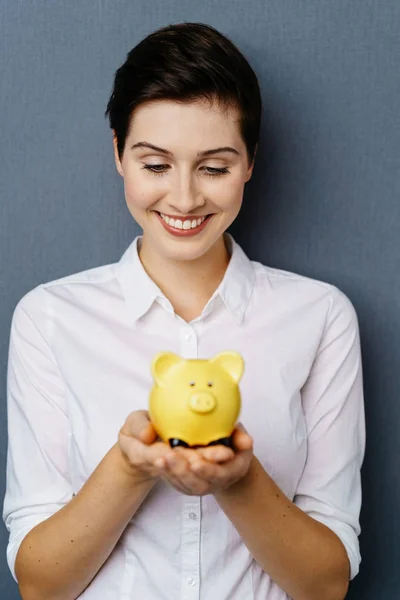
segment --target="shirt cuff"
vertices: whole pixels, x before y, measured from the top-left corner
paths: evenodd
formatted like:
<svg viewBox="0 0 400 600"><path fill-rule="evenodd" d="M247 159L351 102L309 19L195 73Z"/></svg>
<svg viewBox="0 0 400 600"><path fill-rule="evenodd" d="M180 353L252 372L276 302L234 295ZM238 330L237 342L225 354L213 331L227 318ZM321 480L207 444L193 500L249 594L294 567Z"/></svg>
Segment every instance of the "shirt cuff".
<svg viewBox="0 0 400 600"><path fill-rule="evenodd" d="M326 526L338 536L344 546L347 553L350 565L350 580L354 579L359 572L359 568L361 560L358 537L355 532L350 526L336 520L325 517L318 514L309 514L309 515Z"/></svg>
<svg viewBox="0 0 400 600"><path fill-rule="evenodd" d="M18 580L15 573L15 564L18 551L23 540L30 531L36 526L54 514L53 512L49 514L40 514L17 519L12 525L9 541L7 547L7 559L8 565L14 579L18 584Z"/></svg>

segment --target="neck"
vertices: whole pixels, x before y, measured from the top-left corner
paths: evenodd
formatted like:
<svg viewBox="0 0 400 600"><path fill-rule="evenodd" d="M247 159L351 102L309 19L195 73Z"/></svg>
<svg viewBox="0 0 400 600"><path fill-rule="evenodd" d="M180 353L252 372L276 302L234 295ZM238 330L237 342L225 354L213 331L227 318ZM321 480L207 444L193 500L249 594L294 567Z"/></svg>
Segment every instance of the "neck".
<svg viewBox="0 0 400 600"><path fill-rule="evenodd" d="M176 313L188 322L199 316L210 298L218 287L222 280L229 262L230 256L223 236L203 255L197 259L189 261L171 260L154 252L147 242L144 235L139 250L140 259L147 273L171 303Z"/></svg>

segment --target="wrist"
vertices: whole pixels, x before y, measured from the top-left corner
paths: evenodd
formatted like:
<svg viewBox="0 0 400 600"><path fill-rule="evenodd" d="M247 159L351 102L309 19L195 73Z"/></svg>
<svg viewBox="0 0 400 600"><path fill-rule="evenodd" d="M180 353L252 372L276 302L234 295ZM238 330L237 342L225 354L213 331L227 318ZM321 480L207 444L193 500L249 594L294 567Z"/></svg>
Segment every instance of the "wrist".
<svg viewBox="0 0 400 600"><path fill-rule="evenodd" d="M216 491L214 495L217 500L233 496L238 497L244 498L245 491L250 490L253 485L255 480L258 476L261 468L263 470L259 462L253 454L247 472L238 480L227 487Z"/></svg>

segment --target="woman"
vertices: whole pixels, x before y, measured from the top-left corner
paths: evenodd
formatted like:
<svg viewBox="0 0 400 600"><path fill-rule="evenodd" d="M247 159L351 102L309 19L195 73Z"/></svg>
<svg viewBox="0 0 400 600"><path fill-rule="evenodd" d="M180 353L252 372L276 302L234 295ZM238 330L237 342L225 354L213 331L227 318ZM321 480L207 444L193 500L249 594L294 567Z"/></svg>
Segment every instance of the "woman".
<svg viewBox="0 0 400 600"><path fill-rule="evenodd" d="M7 488L3 517L10 533L7 561L25 600L41 600L189 599L338 600L345 597L349 581L359 568L360 469L364 450L364 420L358 322L350 301L334 286L252 262L226 231L239 213L245 184L252 175L260 128L261 102L256 75L235 46L213 28L198 24L180 24L157 30L131 51L116 76L107 111L113 133L116 168L123 178L127 207L143 231L118 262L38 286L20 301L14 313L11 335L8 386L9 443ZM242 401L241 423L234 433L234 449L218 446L200 449L172 448L158 440L146 411L151 384L150 363L157 351L170 350L186 358L207 358L226 348L241 352L247 366L241 383Z"/></svg>

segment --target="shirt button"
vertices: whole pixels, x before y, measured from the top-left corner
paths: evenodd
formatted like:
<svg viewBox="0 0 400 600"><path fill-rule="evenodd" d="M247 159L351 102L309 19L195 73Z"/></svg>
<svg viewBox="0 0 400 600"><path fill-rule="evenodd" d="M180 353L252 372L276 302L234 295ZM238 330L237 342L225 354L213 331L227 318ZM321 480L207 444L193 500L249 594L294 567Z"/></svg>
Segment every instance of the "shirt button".
<svg viewBox="0 0 400 600"><path fill-rule="evenodd" d="M189 585L193 587L196 583L195 579L194 579L190 577L190 579L189 577L187 581L188 585Z"/></svg>
<svg viewBox="0 0 400 600"><path fill-rule="evenodd" d="M197 517L196 513L192 512L190 513L189 514L189 519L194 520L198 519L197 518Z"/></svg>
<svg viewBox="0 0 400 600"><path fill-rule="evenodd" d="M191 333L187 333L185 336L185 341L190 341L192 339L192 335Z"/></svg>

